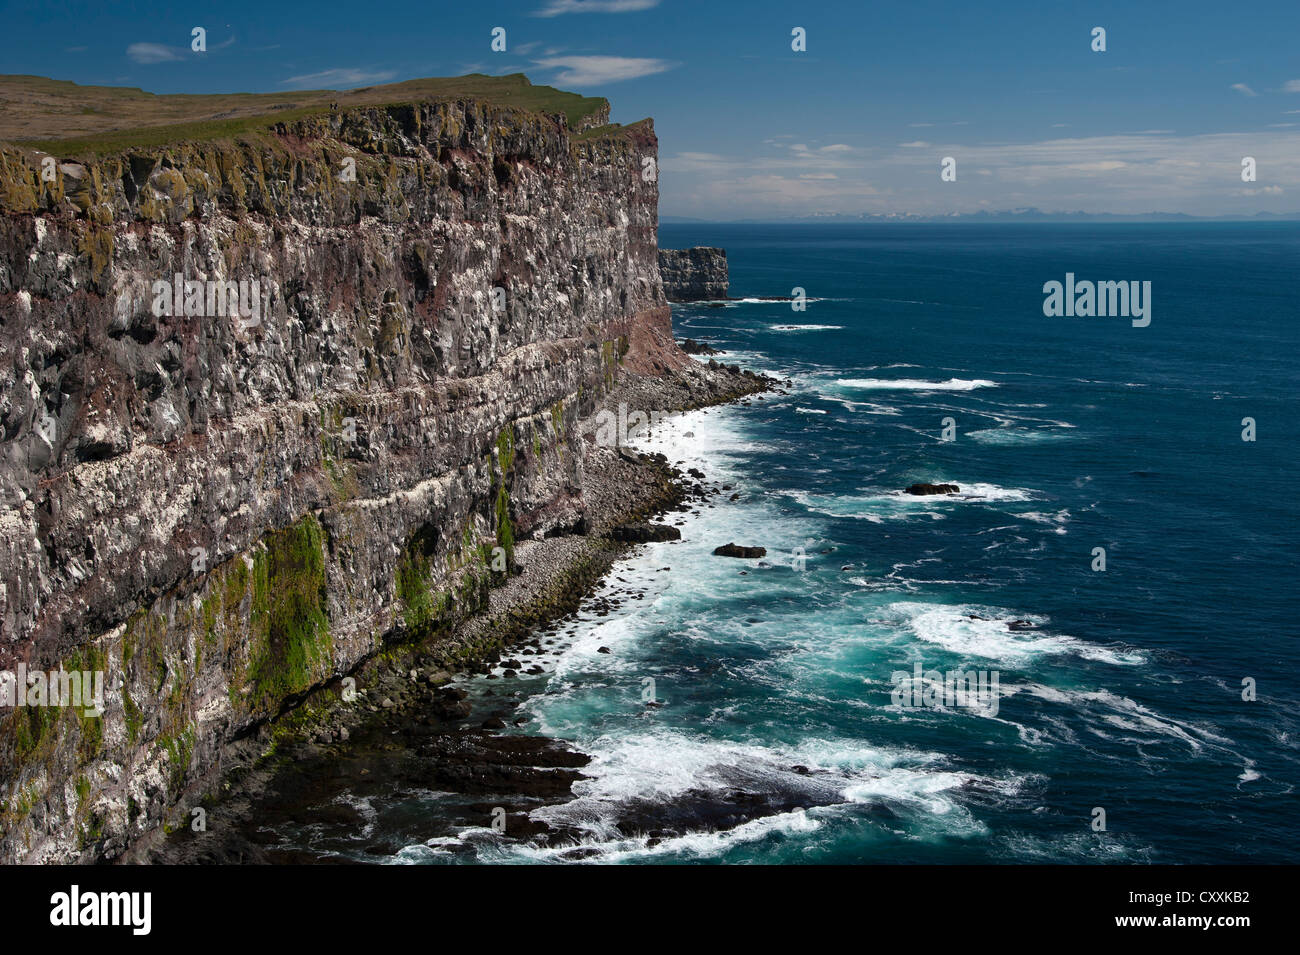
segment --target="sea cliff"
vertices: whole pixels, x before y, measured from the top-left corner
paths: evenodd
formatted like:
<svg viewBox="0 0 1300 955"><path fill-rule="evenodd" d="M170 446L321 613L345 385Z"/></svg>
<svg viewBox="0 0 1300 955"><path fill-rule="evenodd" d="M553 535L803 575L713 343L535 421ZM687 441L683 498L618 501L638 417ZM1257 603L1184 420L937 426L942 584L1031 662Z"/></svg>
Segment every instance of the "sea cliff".
<svg viewBox="0 0 1300 955"><path fill-rule="evenodd" d="M680 302L726 299L728 295L729 276L725 249L710 247L694 247L682 250L660 250L658 256L664 291L669 301Z"/></svg>
<svg viewBox="0 0 1300 955"><path fill-rule="evenodd" d="M656 250L657 184L642 171L658 150L652 122L609 127L607 103L585 119L470 97L328 108L216 138L150 136L156 145L79 144L70 156L46 144L0 144L0 523L0 670L97 671L106 674L102 717L64 706L0 709L0 860L86 861L117 856L142 836L186 821L184 797L220 768L225 750L388 645L437 640L487 605L492 588L511 576L518 541L587 530L580 423L626 377L700 373L673 343ZM219 305L224 289L245 308Z"/></svg>

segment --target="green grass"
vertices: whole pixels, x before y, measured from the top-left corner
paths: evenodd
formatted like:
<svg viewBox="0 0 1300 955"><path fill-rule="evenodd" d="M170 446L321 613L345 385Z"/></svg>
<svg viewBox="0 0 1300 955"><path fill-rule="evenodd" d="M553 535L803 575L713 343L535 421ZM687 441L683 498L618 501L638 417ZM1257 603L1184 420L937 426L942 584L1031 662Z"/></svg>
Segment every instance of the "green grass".
<svg viewBox="0 0 1300 955"><path fill-rule="evenodd" d="M265 550L256 554L252 573L253 603L250 623L252 651L248 674L255 687L257 708L272 713L288 698L308 689L328 668L332 658L332 641L326 609L327 580L325 575L323 529L314 515L308 515L292 526L268 535Z"/></svg>
<svg viewBox="0 0 1300 955"><path fill-rule="evenodd" d="M549 115L564 114L571 129L609 106L604 98L583 96L546 86L535 86L522 74L499 76L472 74L463 77L429 78L344 91L320 90L254 94L155 95L136 88L85 86L33 76L0 75L0 140L67 156L82 154L110 154L130 149L156 147L184 141L231 140L259 133L276 124L328 113L335 104L341 109L399 105L415 102L473 100Z"/></svg>

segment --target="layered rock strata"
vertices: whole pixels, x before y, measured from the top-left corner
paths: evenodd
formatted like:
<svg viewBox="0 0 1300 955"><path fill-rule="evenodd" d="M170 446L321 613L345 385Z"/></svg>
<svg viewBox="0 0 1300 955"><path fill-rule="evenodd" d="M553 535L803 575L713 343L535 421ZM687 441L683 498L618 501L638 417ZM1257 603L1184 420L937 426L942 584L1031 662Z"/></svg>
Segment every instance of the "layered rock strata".
<svg viewBox="0 0 1300 955"><path fill-rule="evenodd" d="M672 302L685 302L726 299L728 295L729 279L726 252L722 248L694 247L683 250L659 250L659 265L666 297Z"/></svg>
<svg viewBox="0 0 1300 955"><path fill-rule="evenodd" d="M0 670L103 672L103 715L72 707L0 707L0 860L71 861L110 857L159 826L186 824L181 797L220 765L222 750L391 642L434 639L485 604L490 587L508 575L515 541L582 528L583 445L575 428L624 373L659 375L690 361L674 346L656 256L657 187L639 174L658 146L651 123L571 131L564 118L470 100L332 110L226 140L61 157L0 145Z"/></svg>

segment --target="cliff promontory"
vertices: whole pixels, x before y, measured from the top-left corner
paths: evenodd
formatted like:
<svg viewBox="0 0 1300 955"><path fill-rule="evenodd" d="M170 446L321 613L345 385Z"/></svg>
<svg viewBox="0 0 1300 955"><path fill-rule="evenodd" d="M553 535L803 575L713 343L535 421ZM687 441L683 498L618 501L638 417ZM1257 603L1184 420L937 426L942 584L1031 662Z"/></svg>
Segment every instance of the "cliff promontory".
<svg viewBox="0 0 1300 955"><path fill-rule="evenodd" d="M682 250L659 250L659 263L665 294L669 301L680 302L727 299L729 280L726 253L724 249L709 247L694 247Z"/></svg>
<svg viewBox="0 0 1300 955"><path fill-rule="evenodd" d="M220 763L222 749L389 643L433 637L483 606L490 588L509 572L516 541L581 529L583 449L576 424L625 373L655 375L690 362L674 345L656 257L657 184L643 173L658 150L652 122L607 126L608 104L505 78L481 78L483 90L376 89L355 94L306 95L277 114L242 100L217 117L176 116L184 125L87 132L75 141L19 140L12 128L0 129L0 214L0 672L104 674L102 707L0 706L0 860L59 861L113 857L143 833L174 823L186 787Z"/></svg>

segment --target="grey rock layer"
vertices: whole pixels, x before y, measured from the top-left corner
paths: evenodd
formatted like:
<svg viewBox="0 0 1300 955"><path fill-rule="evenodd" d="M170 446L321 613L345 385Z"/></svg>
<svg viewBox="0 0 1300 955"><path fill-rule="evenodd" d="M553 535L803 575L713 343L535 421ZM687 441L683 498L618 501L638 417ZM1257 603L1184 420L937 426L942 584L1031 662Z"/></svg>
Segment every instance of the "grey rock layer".
<svg viewBox="0 0 1300 955"><path fill-rule="evenodd" d="M695 247L683 250L659 250L659 268L665 294L669 301L678 302L725 299L728 295L729 280L726 253L724 249L708 247Z"/></svg>

